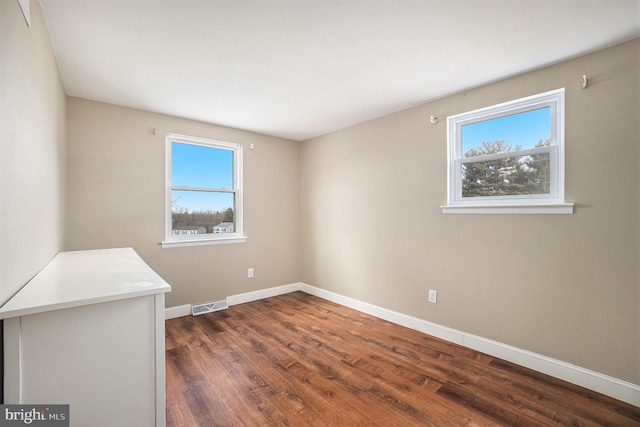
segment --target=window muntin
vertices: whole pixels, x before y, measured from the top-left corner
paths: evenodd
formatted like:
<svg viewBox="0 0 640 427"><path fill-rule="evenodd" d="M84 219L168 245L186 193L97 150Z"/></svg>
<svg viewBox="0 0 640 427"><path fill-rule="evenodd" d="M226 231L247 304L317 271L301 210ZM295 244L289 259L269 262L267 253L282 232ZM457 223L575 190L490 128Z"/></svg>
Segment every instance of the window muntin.
<svg viewBox="0 0 640 427"><path fill-rule="evenodd" d="M485 205L516 206L542 204L564 204L564 88L530 97L449 117L448 122L449 161L448 172L448 206L474 206Z"/></svg>
<svg viewBox="0 0 640 427"><path fill-rule="evenodd" d="M241 182L242 152L240 144L169 134L166 138L167 173L166 218L166 234L163 246L175 246L176 242L194 242L198 244L243 241L247 239L242 235L242 187Z"/></svg>

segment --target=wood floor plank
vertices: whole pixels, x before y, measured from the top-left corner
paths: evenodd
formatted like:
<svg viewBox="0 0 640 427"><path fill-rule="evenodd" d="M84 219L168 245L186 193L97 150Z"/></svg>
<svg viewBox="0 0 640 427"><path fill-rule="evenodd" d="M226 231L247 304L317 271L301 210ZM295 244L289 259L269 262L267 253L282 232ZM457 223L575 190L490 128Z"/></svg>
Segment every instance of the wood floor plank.
<svg viewBox="0 0 640 427"><path fill-rule="evenodd" d="M563 399L565 403L573 408L581 407L588 408L588 412L605 418L608 421L611 417L624 422L631 420L637 422L633 425L640 425L640 408L570 383L500 359L494 359L491 363L492 367L498 368L502 371L507 371L536 384L541 388L545 387L552 391L556 392L554 400ZM594 405L598 408L598 412L590 410Z"/></svg>
<svg viewBox="0 0 640 427"><path fill-rule="evenodd" d="M167 381L167 423L169 427L186 426L520 426L572 425L577 426L640 426L640 408L635 407L464 347L408 329L322 299L299 292L230 307L226 310L194 317L188 316L166 321Z"/></svg>
<svg viewBox="0 0 640 427"><path fill-rule="evenodd" d="M264 337L260 335L265 333L263 328L249 320L246 320L243 325L235 327L236 332L238 332L243 336L251 349L256 352L256 359L260 359L264 362L263 369L271 370L276 366L283 370L291 370L291 367L299 363L294 359L288 359L283 353L287 349L287 345L279 346L274 346L274 350L270 351L266 351L266 343L261 339L270 337L270 335ZM306 391L309 387L302 387L300 393L300 395L288 392L278 394L278 403L285 404L288 398L295 402L296 400L300 403L318 401L324 405L332 402L324 402L322 398L319 399L317 395L310 397ZM324 417L331 417L337 425L344 424L346 415L333 413L325 409ZM311 377L304 378L306 385L311 383ZM297 410L297 418L301 419L301 414ZM314 422L318 419L323 419L313 415ZM306 422L310 423L310 416ZM328 393L322 393L322 395L328 395ZM294 380L298 377L294 375ZM353 411L347 411L348 414Z"/></svg>
<svg viewBox="0 0 640 427"><path fill-rule="evenodd" d="M312 340L309 335L315 332L301 321L297 323L295 328L289 327L290 332L295 332L300 336L304 338L318 350L311 355L306 352L300 353L327 377L354 395L358 395L362 399L371 399L371 394L376 394L372 402L375 406L375 400L383 398L405 417L409 417L404 423L409 422L424 425L438 425L434 419L413 407L413 403L404 402L397 398L394 389L405 393L412 386L401 376L385 376L385 371L398 368L393 364L384 364L378 359L374 364L361 357L347 364L348 368L334 363L340 360L344 362L346 356L353 350L348 348L349 344L345 342L340 343L341 347L337 349L331 339L330 335L318 331ZM363 390L354 390L348 379L355 376L362 377L368 376L371 380L369 386ZM455 411L450 411L449 416L461 421ZM423 374L415 374L414 378L424 378ZM357 375L350 375L351 370L357 370ZM274 310L270 310L270 317L273 317ZM440 414L440 423L444 417L444 414ZM290 344L289 348L294 349Z"/></svg>
<svg viewBox="0 0 640 427"><path fill-rule="evenodd" d="M487 366L479 365L468 360L455 360L450 363L456 366L476 374L472 381L468 384L468 388L478 394L490 395L501 398L512 406L520 409L529 413L543 414L549 412L549 404L558 409L553 419L567 425L606 425L610 423L617 425L625 425L629 418L610 411L605 405L601 405L599 411L595 414L591 409L591 403L585 400L581 393L575 394L575 390L583 390L583 389L555 379L555 385L549 387L548 380L539 381L547 376L539 374L534 378L514 374L514 372L502 369L495 369L496 365Z"/></svg>

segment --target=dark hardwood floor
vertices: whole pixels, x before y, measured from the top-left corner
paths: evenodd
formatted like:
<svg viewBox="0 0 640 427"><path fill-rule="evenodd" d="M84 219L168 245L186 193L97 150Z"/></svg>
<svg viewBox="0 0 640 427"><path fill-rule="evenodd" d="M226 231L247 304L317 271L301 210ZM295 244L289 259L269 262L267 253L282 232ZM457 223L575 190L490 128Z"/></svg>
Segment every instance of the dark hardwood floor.
<svg viewBox="0 0 640 427"><path fill-rule="evenodd" d="M619 401L493 357L417 332L307 294L298 292L230 307L226 310L194 317L188 316L166 321L167 426L532 426L640 426L640 408Z"/></svg>

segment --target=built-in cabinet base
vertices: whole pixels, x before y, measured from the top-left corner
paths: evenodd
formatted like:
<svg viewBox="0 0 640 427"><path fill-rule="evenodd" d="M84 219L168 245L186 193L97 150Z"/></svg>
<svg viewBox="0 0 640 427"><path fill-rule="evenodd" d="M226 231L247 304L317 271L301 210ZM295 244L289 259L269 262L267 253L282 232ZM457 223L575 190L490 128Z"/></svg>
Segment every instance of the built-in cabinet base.
<svg viewBox="0 0 640 427"><path fill-rule="evenodd" d="M4 317L4 351L5 361L4 404L70 404L70 426L165 426L164 293L171 288L130 249L110 250L72 253L73 262L57 257L35 278L23 290L31 292L27 287L56 286L62 291L67 290L66 304L61 298L49 301L50 310L41 305L39 311L20 292L15 296L21 304L9 301L0 311L0 316ZM73 298L72 287L83 287L76 294L82 294L87 302ZM83 264L92 268L68 269ZM98 294L87 292L93 288ZM111 278L113 286L107 285Z"/></svg>

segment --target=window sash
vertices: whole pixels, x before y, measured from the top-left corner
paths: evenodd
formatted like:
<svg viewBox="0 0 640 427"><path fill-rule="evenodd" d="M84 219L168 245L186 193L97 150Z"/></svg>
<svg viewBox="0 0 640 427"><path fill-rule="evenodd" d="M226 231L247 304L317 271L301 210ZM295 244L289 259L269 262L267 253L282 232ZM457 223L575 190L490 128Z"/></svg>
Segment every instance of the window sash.
<svg viewBox="0 0 640 427"><path fill-rule="evenodd" d="M465 201L463 202L480 200L484 202L489 201L506 204L515 203L524 203L528 202L532 199L556 199L558 196L557 174L558 150L558 146L546 146L533 149L506 152L483 156L478 156L459 159L455 159L455 201ZM462 176L462 164L489 162L495 160L500 160L505 158L527 156L537 154L549 154L550 164L550 189L549 193L539 193L515 195L484 196L464 197L462 194L463 181Z"/></svg>

